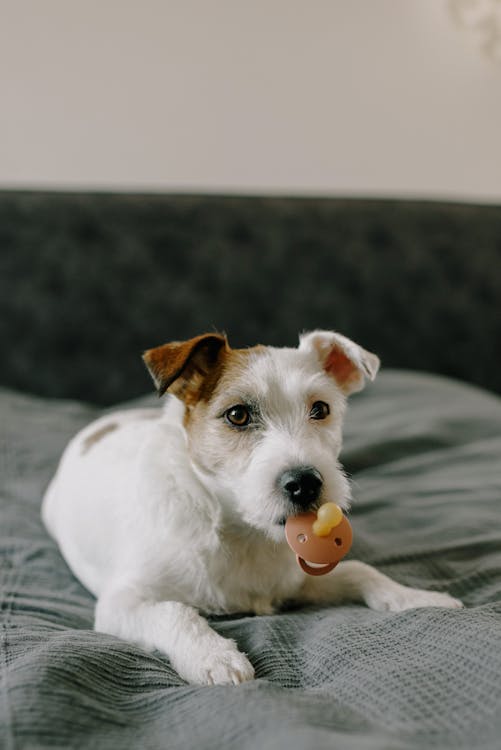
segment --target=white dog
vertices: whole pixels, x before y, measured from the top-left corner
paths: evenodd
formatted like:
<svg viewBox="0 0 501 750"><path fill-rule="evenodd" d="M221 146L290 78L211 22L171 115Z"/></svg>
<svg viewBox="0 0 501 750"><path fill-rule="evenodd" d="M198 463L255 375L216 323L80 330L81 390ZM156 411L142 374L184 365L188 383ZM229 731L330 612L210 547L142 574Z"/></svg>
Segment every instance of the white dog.
<svg viewBox="0 0 501 750"><path fill-rule="evenodd" d="M379 366L378 358L336 332L318 331L301 336L298 349L261 347L233 351L223 335L207 334L187 341L167 344L145 352L144 359L159 391L172 393L164 409L124 410L90 424L69 443L43 501L43 518L73 572L96 597L95 629L165 652L182 678L197 684L239 683L253 678L255 669L233 641L217 635L201 614L247 612L270 614L286 602L334 604L343 601L363 601L372 609L397 611L422 606L461 607L461 603L446 594L412 589L397 583L362 562L344 561L330 575L311 577L302 572L284 539L285 518L330 500L347 509L350 498L349 484L337 460L341 447L346 395L363 388L365 377L374 379Z"/></svg>

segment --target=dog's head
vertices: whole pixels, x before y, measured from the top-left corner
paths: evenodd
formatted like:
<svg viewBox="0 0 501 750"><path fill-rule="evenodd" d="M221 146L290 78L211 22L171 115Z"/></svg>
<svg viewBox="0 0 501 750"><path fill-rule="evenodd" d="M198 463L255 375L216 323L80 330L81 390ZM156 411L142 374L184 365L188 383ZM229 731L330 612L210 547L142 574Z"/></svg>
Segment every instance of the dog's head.
<svg viewBox="0 0 501 750"><path fill-rule="evenodd" d="M301 336L298 348L276 348L260 346L243 350L231 349L225 336L217 334L206 334L184 342L173 342L147 351L143 358L161 395L167 391L183 401L185 406L184 420L190 453L195 469L201 473L235 519L262 530L277 540L283 539L283 525L288 516L313 508L326 501L333 501L346 509L350 498L349 485L337 460L342 445L342 427L347 395L363 388L366 378L373 380L379 367L379 359L337 332L315 331Z"/></svg>

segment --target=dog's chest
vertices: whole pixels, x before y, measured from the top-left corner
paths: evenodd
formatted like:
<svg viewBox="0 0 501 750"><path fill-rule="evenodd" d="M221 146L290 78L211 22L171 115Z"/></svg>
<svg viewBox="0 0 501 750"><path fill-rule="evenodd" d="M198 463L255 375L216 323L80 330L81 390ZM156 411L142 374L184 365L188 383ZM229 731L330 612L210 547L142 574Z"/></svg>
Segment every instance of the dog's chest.
<svg viewBox="0 0 501 750"><path fill-rule="evenodd" d="M302 572L296 567L293 555L285 544L276 544L250 536L244 539L240 536L225 532L221 537L218 553L208 556L206 569L208 587L211 591L216 604L215 608L230 612L240 611L261 614L271 613L286 600L294 597L302 583Z"/></svg>

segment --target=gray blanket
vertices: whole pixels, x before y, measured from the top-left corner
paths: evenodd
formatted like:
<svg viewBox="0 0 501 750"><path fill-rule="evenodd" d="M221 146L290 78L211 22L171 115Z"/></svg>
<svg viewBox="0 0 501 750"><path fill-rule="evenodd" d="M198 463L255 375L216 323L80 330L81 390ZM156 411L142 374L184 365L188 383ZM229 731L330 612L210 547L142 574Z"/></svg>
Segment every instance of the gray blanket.
<svg viewBox="0 0 501 750"><path fill-rule="evenodd" d="M357 605L297 610L274 616L214 618L215 629L234 638L256 666L257 681L237 687L198 688L184 684L161 653L148 653L122 640L93 632L93 598L71 574L38 517L42 493L68 437L101 411L75 402L42 400L5 391L0 393L0 587L0 746L9 750L24 748L133 748L296 749L499 748L501 744L501 401L496 397L446 379L386 371L369 390L353 398L347 421L344 462L354 481L354 555L408 585L449 591L467 604L465 610L421 609L398 614L376 613Z"/></svg>

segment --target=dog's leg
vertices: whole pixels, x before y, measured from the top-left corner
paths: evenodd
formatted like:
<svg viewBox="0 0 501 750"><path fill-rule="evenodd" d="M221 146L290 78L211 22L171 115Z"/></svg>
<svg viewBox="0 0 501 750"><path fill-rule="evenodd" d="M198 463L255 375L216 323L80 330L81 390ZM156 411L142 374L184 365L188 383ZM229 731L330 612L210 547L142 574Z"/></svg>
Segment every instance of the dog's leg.
<svg viewBox="0 0 501 750"><path fill-rule="evenodd" d="M324 576L308 576L304 582L300 594L302 601L323 604L335 604L348 601L365 603L369 608L380 611L400 611L412 608L431 606L454 608L463 607L462 603L446 593L416 589L400 584L368 565L358 561L346 561L340 563L332 573Z"/></svg>
<svg viewBox="0 0 501 750"><path fill-rule="evenodd" d="M214 684L237 684L254 678L254 669L245 655L239 651L234 641L222 637L211 628L208 623L194 608L175 601L146 601L132 588L120 588L101 595L96 606L95 629L136 643L150 649L155 648L167 654L173 666L182 678L191 683L207 685Z"/></svg>

